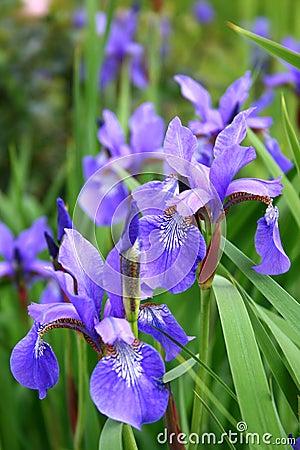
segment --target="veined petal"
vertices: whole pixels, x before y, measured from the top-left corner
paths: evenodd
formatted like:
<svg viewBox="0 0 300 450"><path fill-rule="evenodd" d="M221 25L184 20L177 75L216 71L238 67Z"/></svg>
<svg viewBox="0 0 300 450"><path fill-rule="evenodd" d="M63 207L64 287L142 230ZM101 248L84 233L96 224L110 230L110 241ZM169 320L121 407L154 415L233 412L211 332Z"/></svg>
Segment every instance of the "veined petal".
<svg viewBox="0 0 300 450"><path fill-rule="evenodd" d="M195 279L195 272L199 261L204 258L206 249L205 242L198 228L190 223L190 219L186 219L180 215L176 210L168 215L150 216L143 217L140 221L140 236L142 245L141 262L141 275L147 285L154 289L161 287L166 289L173 293L182 292L192 285Z"/></svg>
<svg viewBox="0 0 300 450"><path fill-rule="evenodd" d="M140 331L152 335L161 344L165 351L165 360L169 361L176 357L181 350L182 349L178 346L166 336L155 328L157 328L168 334L175 340L184 346L190 340L169 309L165 304L161 305L157 305L149 303L145 303L147 304L141 305L138 318L138 326Z"/></svg>
<svg viewBox="0 0 300 450"><path fill-rule="evenodd" d="M104 343L111 345L113 345L116 340L121 340L129 345L133 344L135 338L131 329L129 322L125 319L118 318L114 317L109 317L109 316L100 321L95 327L96 330L101 337Z"/></svg>
<svg viewBox="0 0 300 450"><path fill-rule="evenodd" d="M168 199L174 198L175 194L179 193L178 184L178 179L171 177L162 182L158 181L153 181L146 183L135 189L132 193L133 197L137 203L139 209L143 215L151 214L152 215L157 214L161 214L166 208L166 203Z"/></svg>
<svg viewBox="0 0 300 450"><path fill-rule="evenodd" d="M51 347L39 337L36 323L24 338L16 345L11 354L10 363L12 373L16 380L22 385L31 389L37 389L39 392L39 398L41 399L46 398L47 390L52 387L57 383L59 375L59 366L55 355L53 352Z"/></svg>
<svg viewBox="0 0 300 450"><path fill-rule="evenodd" d="M165 371L163 362L158 352L148 345L137 341L131 346L121 341L116 341L115 345L107 350L107 355L99 361L92 374L90 384L90 392L93 400L100 412L115 420L127 423L139 429L143 424L157 421L162 417L166 410L168 402L168 392L162 381L163 376Z"/></svg>
<svg viewBox="0 0 300 450"><path fill-rule="evenodd" d="M278 225L278 208L269 205L264 216L258 220L258 225L255 237L255 245L257 253L261 256L262 260L260 264L253 267L258 273L272 275L276 275L284 273L288 271L290 267L290 261L283 249L281 242Z"/></svg>
<svg viewBox="0 0 300 450"><path fill-rule="evenodd" d="M255 159L256 155L255 151L253 147L244 147L237 144L231 147L227 147L221 152L218 155L214 160L211 167L210 172L210 179L218 195L222 203L224 199L229 186L233 178L236 174L241 168Z"/></svg>
<svg viewBox="0 0 300 450"><path fill-rule="evenodd" d="M8 261L11 261L13 257L14 240L14 236L10 230L4 223L0 222L0 254L4 256Z"/></svg>
<svg viewBox="0 0 300 450"><path fill-rule="evenodd" d="M241 178L234 180L230 183L226 192L226 196L239 192L246 192L250 194L262 196L267 196L271 198L275 198L282 193L283 186L280 181L281 181L281 177L273 180L267 180L252 178Z"/></svg>
<svg viewBox="0 0 300 450"><path fill-rule="evenodd" d="M76 320L81 320L81 319L76 310L73 304L69 303L64 303L58 302L60 303L44 303L46 304L31 303L28 307L28 311L30 316L37 322L44 325L57 320L64 318L68 318Z"/></svg>

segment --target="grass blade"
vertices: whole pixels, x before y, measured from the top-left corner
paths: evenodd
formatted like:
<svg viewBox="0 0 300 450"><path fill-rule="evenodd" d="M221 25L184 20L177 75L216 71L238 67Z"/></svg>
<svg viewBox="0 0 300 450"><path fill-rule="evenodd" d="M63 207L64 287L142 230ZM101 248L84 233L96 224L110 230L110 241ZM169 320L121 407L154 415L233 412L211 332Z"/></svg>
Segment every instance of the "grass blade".
<svg viewBox="0 0 300 450"><path fill-rule="evenodd" d="M290 148L292 152L294 161L298 173L299 179L300 177L300 146L297 137L290 120L288 114L285 101L283 94L282 94L281 98L282 108L282 113L284 125L286 133Z"/></svg>
<svg viewBox="0 0 300 450"><path fill-rule="evenodd" d="M111 419L107 419L104 426L100 436L99 445L99 450L123 450L122 441L122 433L123 423L115 421Z"/></svg>

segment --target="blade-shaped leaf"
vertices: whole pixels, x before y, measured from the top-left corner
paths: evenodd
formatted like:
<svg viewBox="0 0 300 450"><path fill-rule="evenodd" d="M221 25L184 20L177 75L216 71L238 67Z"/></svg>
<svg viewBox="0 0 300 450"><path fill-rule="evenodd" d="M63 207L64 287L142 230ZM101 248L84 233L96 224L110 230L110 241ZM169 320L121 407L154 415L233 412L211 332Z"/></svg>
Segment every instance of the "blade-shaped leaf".
<svg viewBox="0 0 300 450"><path fill-rule="evenodd" d="M287 292L277 283L270 277L265 275L261 275L251 268L254 264L254 262L246 256L237 248L233 244L228 241L227 240L223 251L230 259L247 277L275 308L289 323L292 327L295 333L300 337L300 323L299 319L300 315L300 304Z"/></svg>
<svg viewBox="0 0 300 450"><path fill-rule="evenodd" d="M273 436L280 437L282 433L272 402L271 396L262 362L252 326L243 300L237 288L228 280L217 275L214 280L213 287L219 311L228 357L231 371L243 420L247 425L249 432L256 433L261 436L268 430ZM268 445L261 442L259 447L267 449ZM250 449L256 446L250 445ZM284 449L283 445L278 448Z"/></svg>
<svg viewBox="0 0 300 450"><path fill-rule="evenodd" d="M291 64L296 68L300 69L300 55L297 53L271 40L264 38L242 28L236 25L229 22L228 24L232 29L240 34L245 37L250 39L261 47L270 54L274 56L282 59Z"/></svg>
<svg viewBox="0 0 300 450"><path fill-rule="evenodd" d="M107 419L101 433L99 443L99 450L123 450L122 441L122 433L123 423L115 421L111 419Z"/></svg>

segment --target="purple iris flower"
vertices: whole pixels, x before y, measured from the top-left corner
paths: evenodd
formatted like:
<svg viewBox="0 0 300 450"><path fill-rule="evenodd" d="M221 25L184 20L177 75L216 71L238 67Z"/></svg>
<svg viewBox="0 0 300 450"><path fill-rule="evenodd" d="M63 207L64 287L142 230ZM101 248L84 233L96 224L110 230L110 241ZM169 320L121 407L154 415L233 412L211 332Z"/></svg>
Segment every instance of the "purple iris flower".
<svg viewBox="0 0 300 450"><path fill-rule="evenodd" d="M56 201L57 205L57 244L51 234L46 231L45 236L47 242L49 253L52 259L54 266L56 265L59 248L59 246L62 242L65 233L65 229L69 229L74 228L72 221L67 208L63 200L59 196Z"/></svg>
<svg viewBox="0 0 300 450"><path fill-rule="evenodd" d="M272 88L286 84L290 84L294 86L295 90L297 96L300 96L300 70L289 64L284 61L282 61L287 70L287 71L265 76L264 78L264 82L267 87ZM296 41L293 37L287 37L282 41L282 45L291 50L297 53L300 53L300 41Z"/></svg>
<svg viewBox="0 0 300 450"><path fill-rule="evenodd" d="M12 233L4 223L0 223L0 254L6 259L0 262L0 277L11 277L17 284L32 280L34 276L49 276L48 269L50 265L49 261L38 260L37 255L47 247L44 232L52 233L46 224L46 217L41 217L34 221L31 227L23 231L15 238Z"/></svg>
<svg viewBox="0 0 300 450"><path fill-rule="evenodd" d="M254 69L259 68L260 72L264 74L268 71L270 64L270 56L257 45L253 43L252 56L252 60L251 65ZM270 38L270 23L269 19L263 16L259 16L254 19L252 26L252 32L262 37L266 38Z"/></svg>
<svg viewBox="0 0 300 450"><path fill-rule="evenodd" d="M165 371L163 362L157 351L149 345L141 342L134 336L126 319L106 315L102 320L100 316L103 293L103 261L97 250L75 230L66 229L64 238L59 250L58 260L64 271L52 272L70 303L55 302L44 304L30 304L28 313L35 320L30 332L15 347L11 356L11 369L14 376L19 383L29 388L38 390L40 399L45 397L48 389L57 383L59 376L58 362L52 348L43 340L46 332L55 328L70 328L82 334L87 341L97 353L100 359L91 375L90 386L91 396L99 411L111 418L128 423L140 429L142 424L156 421L164 414L168 401L168 391L165 387L162 380Z"/></svg>
<svg viewBox="0 0 300 450"><path fill-rule="evenodd" d="M209 92L200 84L187 75L177 75L173 78L180 84L182 95L190 101L194 105L196 114L201 118L189 122L189 127L198 139L195 157L197 161L210 167L213 161L213 153L214 143L217 136L233 119L240 111L241 107L248 97L248 93L252 83L250 71L246 71L245 75L233 82L227 89L219 101L219 105L218 109L213 108L211 98ZM264 135L268 135L267 131L272 124L272 117L263 117L256 115L272 101L272 93L266 92L256 103L257 109L253 108L250 114L247 114L247 126L260 132ZM284 158L279 149L279 156L275 160L283 171L287 168L286 164L280 165ZM290 169L291 162L287 165ZM270 152L273 157L275 153Z"/></svg>
<svg viewBox="0 0 300 450"><path fill-rule="evenodd" d="M127 199L129 195L128 189L118 173L117 166L131 173L138 173L148 158L155 158L161 148L164 134L164 120L155 113L153 105L148 101L139 106L132 115L129 121L130 136L128 145L122 127L113 112L104 109L103 116L104 120L98 131L98 138L104 148L97 157L86 156L83 161L84 175L87 181L79 196L79 203L83 210L94 220L97 225L109 225L113 222L119 222L125 218L128 207Z"/></svg>
<svg viewBox="0 0 300 450"><path fill-rule="evenodd" d="M213 21L215 16L215 12L212 6L209 2L205 1L199 1L194 4L193 8L193 12L196 18L199 22L203 24L207 24Z"/></svg>
<svg viewBox="0 0 300 450"><path fill-rule="evenodd" d="M282 186L279 179L269 181L252 178L245 178L233 179L240 169L255 159L256 155L253 147L245 147L240 144L246 136L246 128L247 118L252 112L252 108L237 114L232 123L217 135L213 151L214 158L210 168L198 163L194 157L197 140L190 129L182 126L179 118L173 119L169 125L166 135L164 147L168 163L185 181L185 188L180 192L168 197L170 190L166 188L166 184L157 185L160 195L165 197L165 216L159 215L146 215L141 219L142 239L142 246L151 256L159 253L159 257L152 261L156 261L156 267L160 267L160 261L166 261L165 269L174 266L173 270L178 271L177 265L173 263L172 257L169 253L169 249L182 246L182 263L179 268L192 267L192 270L186 270L183 283L179 285L179 289L185 290L195 278L195 270L199 261L204 257L206 246L202 246L201 259L195 251L198 247L198 243L195 239L196 233L194 229L189 243L187 230L181 234L176 231L179 229L166 224L170 210L179 217L184 217L189 212L190 216L195 215L201 218L207 214L212 225L216 226L233 205L242 201L251 200L259 200L267 205L266 213L263 218L259 220L255 240L256 249L262 259L260 264L253 267L257 272L265 274L274 275L286 272L290 266L290 262L281 245L278 227L278 209L272 205L272 199L282 193ZM154 191L154 181L135 190L133 194L140 208L150 208L149 195L153 191L153 196L150 200L153 206L155 198L159 197L158 193ZM151 286L151 280L146 282Z"/></svg>
<svg viewBox="0 0 300 450"><path fill-rule="evenodd" d="M293 444L291 444L294 450L300 450L300 437L298 437L295 441L295 443ZM291 439L294 437L290 434L289 437Z"/></svg>

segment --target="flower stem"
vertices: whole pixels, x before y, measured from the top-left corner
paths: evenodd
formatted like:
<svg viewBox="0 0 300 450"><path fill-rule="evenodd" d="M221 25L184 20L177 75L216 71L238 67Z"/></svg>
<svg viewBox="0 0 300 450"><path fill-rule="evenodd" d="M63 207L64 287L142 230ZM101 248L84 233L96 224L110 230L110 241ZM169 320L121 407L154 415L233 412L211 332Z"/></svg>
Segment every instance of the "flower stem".
<svg viewBox="0 0 300 450"><path fill-rule="evenodd" d="M199 349L199 358L206 364L208 363L209 347L209 335L210 313L210 309L211 301L210 299L211 289L200 289L200 329L199 338L200 342ZM203 398L203 393L201 387L196 384L195 389L196 395L194 397L193 411L192 415L191 432L192 433L200 434L201 427L203 423L204 411L203 405L198 396ZM199 366L198 371L198 376L204 383L207 374L202 366ZM190 444L189 449L190 450L194 449L198 446L195 444Z"/></svg>
<svg viewBox="0 0 300 450"><path fill-rule="evenodd" d="M124 424L123 427L123 436L124 450L138 450L133 431L131 426L127 424Z"/></svg>
<svg viewBox="0 0 300 450"><path fill-rule="evenodd" d="M87 375L86 371L87 363L87 357L85 341L81 335L77 335L78 362L78 416L74 440L74 450L81 450L85 425L86 409L86 397Z"/></svg>

